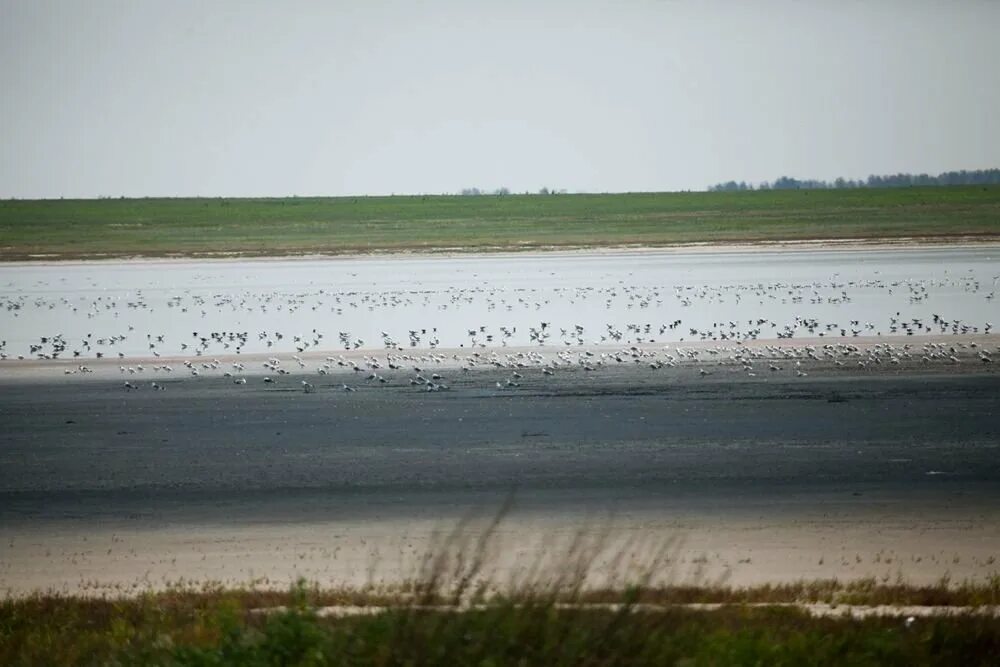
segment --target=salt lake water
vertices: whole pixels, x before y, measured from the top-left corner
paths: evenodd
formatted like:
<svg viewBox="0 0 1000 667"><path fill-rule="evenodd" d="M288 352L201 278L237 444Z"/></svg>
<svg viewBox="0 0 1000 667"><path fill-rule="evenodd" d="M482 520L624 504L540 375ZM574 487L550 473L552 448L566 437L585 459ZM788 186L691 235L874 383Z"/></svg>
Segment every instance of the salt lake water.
<svg viewBox="0 0 1000 667"><path fill-rule="evenodd" d="M1000 304L995 297L1000 279L1000 247L977 246L891 249L680 251L621 251L443 256L392 256L312 259L98 262L0 265L0 337L7 358L49 356L88 359L98 356L173 356L271 352L275 354L351 349L486 347L541 345L552 348L685 341L985 333L1000 319Z"/></svg>

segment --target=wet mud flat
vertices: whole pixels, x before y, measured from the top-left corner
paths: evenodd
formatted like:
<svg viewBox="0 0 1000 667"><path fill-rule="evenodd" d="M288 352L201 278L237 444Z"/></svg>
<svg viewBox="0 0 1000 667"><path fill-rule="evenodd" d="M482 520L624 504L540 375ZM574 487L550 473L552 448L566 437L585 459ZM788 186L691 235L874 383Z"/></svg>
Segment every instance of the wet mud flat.
<svg viewBox="0 0 1000 667"><path fill-rule="evenodd" d="M78 587L86 580L117 586L140 580L156 586L181 579L237 582L260 576L283 583L298 573L333 584L399 580L413 574L409 567L465 517L486 517L513 498L501 531L508 543L496 555L508 570L538 554L558 551L550 540L598 531L613 543L684 536L683 558L693 570L746 583L809 576L903 576L917 580L987 577L996 572L1000 548L1000 374L985 364L947 373L913 364L890 370L831 370L819 364L805 377L774 373L752 378L729 369L688 366L652 370L636 365L612 365L589 372L573 367L545 377L538 368L522 369L516 388L505 385L510 369L441 370L449 390L433 392L405 381L408 372L383 385L346 371L325 376L285 374L266 384L260 375L239 386L224 377L185 377L129 391L113 376L0 381L0 405L5 425L0 439L0 549L5 551L0 579L7 590Z"/></svg>

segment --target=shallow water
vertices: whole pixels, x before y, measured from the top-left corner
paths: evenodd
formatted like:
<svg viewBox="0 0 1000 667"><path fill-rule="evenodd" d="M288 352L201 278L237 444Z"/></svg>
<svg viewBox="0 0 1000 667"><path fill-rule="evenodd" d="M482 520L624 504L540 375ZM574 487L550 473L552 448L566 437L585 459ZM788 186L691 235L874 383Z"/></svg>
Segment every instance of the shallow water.
<svg viewBox="0 0 1000 667"><path fill-rule="evenodd" d="M524 345L567 346L792 337L984 333L1000 316L996 293L1000 276L997 247L880 250L567 253L446 257L337 258L313 260L130 262L0 266L0 334L7 357L59 354L59 358L109 356L164 356L319 350Z"/></svg>

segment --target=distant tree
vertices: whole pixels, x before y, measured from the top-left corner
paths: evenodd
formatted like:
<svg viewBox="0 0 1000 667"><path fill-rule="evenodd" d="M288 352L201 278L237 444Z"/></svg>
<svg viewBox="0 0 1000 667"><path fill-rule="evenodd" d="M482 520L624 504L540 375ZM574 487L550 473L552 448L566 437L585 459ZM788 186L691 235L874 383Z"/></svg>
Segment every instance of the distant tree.
<svg viewBox="0 0 1000 667"><path fill-rule="evenodd" d="M799 189L800 185L799 181L793 178L785 176L781 176L771 184L772 189Z"/></svg>
<svg viewBox="0 0 1000 667"><path fill-rule="evenodd" d="M780 189L837 189L866 187L875 188L927 186L980 185L1000 184L1000 169L948 171L935 176L924 173L917 174L901 173L886 175L871 175L863 180L846 179L839 177L832 182L815 179L806 179L802 180L786 176L782 176L770 183L766 181L759 183L755 188L759 190ZM755 187L744 182L729 181L708 186L708 191L717 192L751 190Z"/></svg>
<svg viewBox="0 0 1000 667"><path fill-rule="evenodd" d="M737 191L741 189L746 189L746 184L744 183L740 184L735 181L730 181L710 187L710 190L721 192L730 192Z"/></svg>

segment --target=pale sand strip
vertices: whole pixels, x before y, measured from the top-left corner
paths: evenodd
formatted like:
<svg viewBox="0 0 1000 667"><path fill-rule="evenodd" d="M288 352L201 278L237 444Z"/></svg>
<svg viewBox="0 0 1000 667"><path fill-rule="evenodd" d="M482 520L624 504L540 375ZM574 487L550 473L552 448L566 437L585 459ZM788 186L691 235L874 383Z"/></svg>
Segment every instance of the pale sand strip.
<svg viewBox="0 0 1000 667"><path fill-rule="evenodd" d="M377 518L306 523L158 526L150 522L105 527L95 523L0 530L0 593L19 595L39 590L95 595L159 590L179 583L249 585L284 590L300 576L325 588L393 588L428 577L429 570L440 571L446 579L463 570L457 556L462 553L466 566L472 554L481 551L485 562L480 579L502 589L538 582L549 583L583 572L588 588L616 587L648 578L651 585L683 584L744 586L822 579L854 580L873 577L880 583L936 584L946 575L953 582L983 582L1000 574L1000 508L956 512L952 509L909 514L891 509L849 516L819 507L776 510L774 516L739 517L725 511L674 512L647 510L618 514L613 521L596 520L584 512L516 514L504 519L480 550L476 543L488 530L485 520L474 521L455 533L455 521Z"/></svg>
<svg viewBox="0 0 1000 667"><path fill-rule="evenodd" d="M330 253L308 253L273 255L221 251L192 255L179 253L162 256L103 256L99 253L62 259L57 255L40 253L27 260L21 259L6 261L0 255L0 266L54 266L120 263L169 264L245 262L326 261L369 259L384 259L457 258L481 256L495 258L513 257L630 254L697 254L780 251L831 251L984 248L1000 246L1000 236L933 236L920 237L779 240L721 243L713 241L666 244L662 245L539 246L535 245L526 247L512 246L440 247L423 249Z"/></svg>
<svg viewBox="0 0 1000 667"><path fill-rule="evenodd" d="M777 607L803 610L815 617L859 619L873 617L905 618L907 626L918 618L928 618L971 615L982 616L1000 616L1000 606L980 606L844 605L818 603L743 603L735 606L746 608L770 608ZM488 604L459 606L437 606L415 605L398 607L345 605L320 607L314 611L321 618L342 618L362 616L372 616L400 609L406 610L437 611L444 613L487 610L491 608ZM611 604L556 603L553 607L563 610L599 610L615 612L654 613L678 610L697 611L714 611L735 605L718 603L654 604L641 603L631 605ZM252 610L251 613L268 614L284 612L288 608L279 606Z"/></svg>

